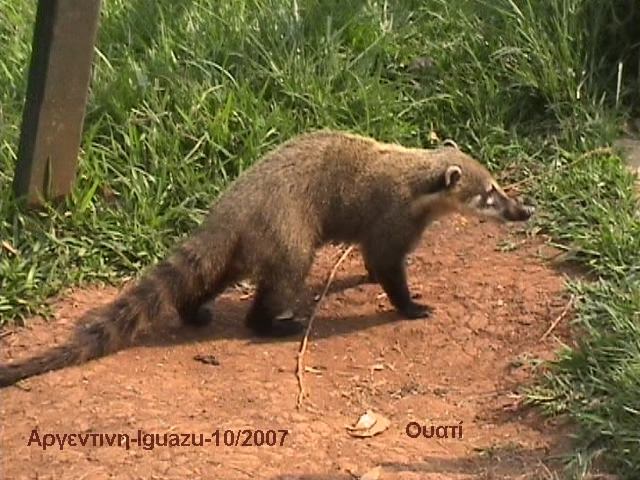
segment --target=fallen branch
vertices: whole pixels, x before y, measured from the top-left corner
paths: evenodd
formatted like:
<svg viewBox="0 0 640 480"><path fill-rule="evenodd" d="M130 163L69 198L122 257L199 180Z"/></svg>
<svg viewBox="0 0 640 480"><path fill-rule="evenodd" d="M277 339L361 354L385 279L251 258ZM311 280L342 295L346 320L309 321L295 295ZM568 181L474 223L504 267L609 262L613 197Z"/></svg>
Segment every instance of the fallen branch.
<svg viewBox="0 0 640 480"><path fill-rule="evenodd" d="M554 320L545 333L541 336L540 341L544 340L557 326L560 322L566 315L571 307L574 301L574 295L572 295L569 300L567 304L563 310L558 317Z"/></svg>
<svg viewBox="0 0 640 480"><path fill-rule="evenodd" d="M303 381L304 366L303 363L304 357L307 347L309 334L311 330L318 308L320 304L326 296L340 265L347 257L353 249L353 246L349 246L337 261L334 266L326 282L324 289L319 298L310 316L308 324L297 355L297 362L296 373L299 389L296 405L298 409L301 407L305 392Z"/></svg>

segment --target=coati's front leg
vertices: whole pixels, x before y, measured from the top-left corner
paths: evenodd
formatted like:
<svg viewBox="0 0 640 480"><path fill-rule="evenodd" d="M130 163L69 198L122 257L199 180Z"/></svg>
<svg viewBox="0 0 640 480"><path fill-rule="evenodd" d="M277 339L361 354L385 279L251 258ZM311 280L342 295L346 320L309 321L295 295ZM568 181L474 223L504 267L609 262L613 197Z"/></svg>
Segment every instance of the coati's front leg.
<svg viewBox="0 0 640 480"><path fill-rule="evenodd" d="M407 283L405 260L405 255L408 248L402 248L403 244L390 247L388 243L386 248L380 248L376 246L365 246L364 253L366 267L368 272L382 287L393 306L404 316L410 319L425 318L430 316L433 310L430 306L418 303L413 300Z"/></svg>
<svg viewBox="0 0 640 480"><path fill-rule="evenodd" d="M430 306L418 303L412 300L410 292L407 283L404 259L399 259L395 263L378 267L375 272L376 277L395 308L402 314L410 319L425 318L430 316L433 310Z"/></svg>

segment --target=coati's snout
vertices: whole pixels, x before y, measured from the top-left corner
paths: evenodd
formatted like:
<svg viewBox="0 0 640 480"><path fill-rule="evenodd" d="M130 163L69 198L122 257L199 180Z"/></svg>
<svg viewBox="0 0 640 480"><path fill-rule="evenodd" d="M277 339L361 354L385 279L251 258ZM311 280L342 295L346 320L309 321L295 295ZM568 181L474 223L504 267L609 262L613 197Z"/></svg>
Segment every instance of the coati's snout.
<svg viewBox="0 0 640 480"><path fill-rule="evenodd" d="M504 221L527 221L533 214L536 208L524 204L508 196L494 181L488 184L483 192L472 197L469 206L479 214L486 216L497 218Z"/></svg>
<svg viewBox="0 0 640 480"><path fill-rule="evenodd" d="M495 218L505 221L527 221L535 213L535 207L528 205L508 196L495 181L488 172L483 169L479 171L469 171L463 172L463 168L457 165L453 165L448 167L445 173L445 183L452 192L456 192L459 199L466 207L476 214Z"/></svg>
<svg viewBox="0 0 640 480"><path fill-rule="evenodd" d="M510 221L526 221L530 219L535 212L535 207L530 205L526 205L520 202L513 199L507 197L508 202L503 211L503 216L505 220Z"/></svg>

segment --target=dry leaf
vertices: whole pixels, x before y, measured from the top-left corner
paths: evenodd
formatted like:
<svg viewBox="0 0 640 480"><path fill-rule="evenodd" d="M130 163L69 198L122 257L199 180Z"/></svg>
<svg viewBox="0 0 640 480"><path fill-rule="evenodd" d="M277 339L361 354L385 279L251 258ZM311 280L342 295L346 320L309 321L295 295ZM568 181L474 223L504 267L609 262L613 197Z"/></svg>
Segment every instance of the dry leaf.
<svg viewBox="0 0 640 480"><path fill-rule="evenodd" d="M354 427L351 427L352 430L366 430L371 428L377 422L375 415L372 411L369 410L362 415L361 415L358 421Z"/></svg>
<svg viewBox="0 0 640 480"><path fill-rule="evenodd" d="M346 427L350 435L356 437L371 437L383 432L390 426L390 420L385 417L370 410L368 410L362 415L361 415L356 425Z"/></svg>
<svg viewBox="0 0 640 480"><path fill-rule="evenodd" d="M379 466L370 470L360 477L360 480L378 480L380 477L381 471L381 467Z"/></svg>

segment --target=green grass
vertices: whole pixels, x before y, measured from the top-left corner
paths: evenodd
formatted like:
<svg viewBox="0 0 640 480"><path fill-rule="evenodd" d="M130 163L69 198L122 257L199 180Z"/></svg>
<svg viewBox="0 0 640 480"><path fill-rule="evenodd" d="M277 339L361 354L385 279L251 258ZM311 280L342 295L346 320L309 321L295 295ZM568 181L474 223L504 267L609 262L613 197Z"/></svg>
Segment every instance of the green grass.
<svg viewBox="0 0 640 480"><path fill-rule="evenodd" d="M596 457L624 478L638 478L640 467L640 223L629 177L615 154L583 154L610 143L640 89L637 62L640 16L630 2L601 0L446 0L385 2L300 0L300 19L296 19L292 0L230 0L223 2L156 0L104 1L78 178L72 197L63 206L29 214L16 206L10 193L21 115L35 1L0 0L0 239L18 251L0 247L0 324L46 310L46 299L67 286L93 282L119 282L163 256L171 245L199 222L209 204L226 184L272 146L300 131L318 127L342 128L409 145L429 145L430 131L451 139L495 169L509 167L514 180L537 174L541 180L527 185L543 211L536 222L600 278L596 284L572 284L580 310L576 323L584 333L577 348L563 350L547 380L530 396L552 413L567 413L581 426L572 468L579 477ZM410 74L405 66L420 55L430 56L435 66L426 72ZM622 88L618 89L617 61L623 61Z"/></svg>

